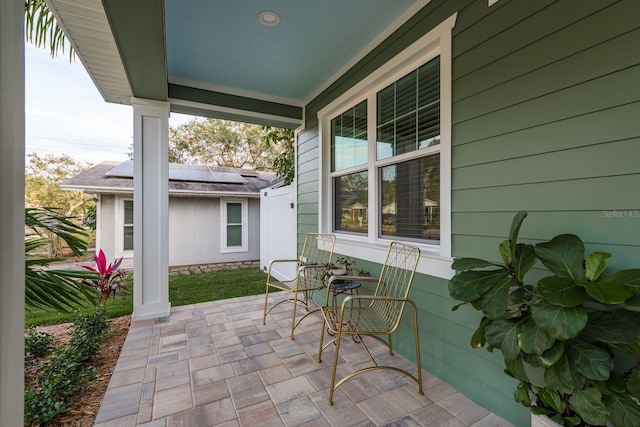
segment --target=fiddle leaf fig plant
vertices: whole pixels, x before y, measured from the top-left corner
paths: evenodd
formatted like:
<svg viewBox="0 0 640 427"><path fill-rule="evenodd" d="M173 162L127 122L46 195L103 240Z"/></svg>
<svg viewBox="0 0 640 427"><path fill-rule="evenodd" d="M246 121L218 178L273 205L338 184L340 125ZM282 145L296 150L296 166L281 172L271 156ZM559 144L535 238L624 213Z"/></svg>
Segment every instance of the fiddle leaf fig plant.
<svg viewBox="0 0 640 427"><path fill-rule="evenodd" d="M530 408L532 414L548 416L557 423L568 427L583 426L640 426L640 269L624 270L604 277L610 253L596 252L586 255L584 245L580 238L571 234L563 234L536 245L518 243L518 236L527 212L521 211L514 216L508 239L499 244L500 263L474 258L457 258L451 267L457 272L449 282L450 296L463 302L453 307L454 311L467 303L483 314L479 326L470 339L473 348L501 349L507 374L519 381L514 396L515 400ZM528 278L535 266L535 276L544 276L536 281Z"/></svg>

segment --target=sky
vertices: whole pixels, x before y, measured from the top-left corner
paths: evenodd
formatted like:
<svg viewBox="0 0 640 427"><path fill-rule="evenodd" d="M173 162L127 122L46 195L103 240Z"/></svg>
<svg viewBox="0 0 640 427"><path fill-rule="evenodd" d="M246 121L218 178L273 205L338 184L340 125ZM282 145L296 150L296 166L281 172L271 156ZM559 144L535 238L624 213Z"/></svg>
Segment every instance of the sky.
<svg viewBox="0 0 640 427"><path fill-rule="evenodd" d="M128 160L127 152L133 141L133 111L131 106L109 103L105 102L77 57L71 63L67 54L59 54L56 58L52 58L47 49L37 48L26 42L25 58L26 80L25 110L26 122L26 154L35 153L42 155L52 154L57 155L67 154L79 162L96 164L108 160L121 161ZM171 113L169 125L175 127L188 121L192 116Z"/></svg>

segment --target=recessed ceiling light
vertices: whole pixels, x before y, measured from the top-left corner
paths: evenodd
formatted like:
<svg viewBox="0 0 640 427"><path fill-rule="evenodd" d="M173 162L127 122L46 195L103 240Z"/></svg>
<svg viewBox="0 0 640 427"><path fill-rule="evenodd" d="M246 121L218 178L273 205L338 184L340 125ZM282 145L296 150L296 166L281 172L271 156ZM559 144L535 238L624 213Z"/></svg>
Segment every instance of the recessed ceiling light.
<svg viewBox="0 0 640 427"><path fill-rule="evenodd" d="M258 18L259 22L263 25L268 26L277 26L280 22L281 18L276 12L268 10L264 10L259 13Z"/></svg>

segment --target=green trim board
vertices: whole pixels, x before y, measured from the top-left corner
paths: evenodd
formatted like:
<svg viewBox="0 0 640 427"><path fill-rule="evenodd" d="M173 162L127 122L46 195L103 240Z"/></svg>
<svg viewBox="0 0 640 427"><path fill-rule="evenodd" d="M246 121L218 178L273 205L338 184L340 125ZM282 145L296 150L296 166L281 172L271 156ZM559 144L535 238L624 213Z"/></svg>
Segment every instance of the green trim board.
<svg viewBox="0 0 640 427"><path fill-rule="evenodd" d="M102 0L103 5L123 63L131 88L133 96L139 98L163 101L167 101L167 70L165 32L164 2L156 0Z"/></svg>
<svg viewBox="0 0 640 427"><path fill-rule="evenodd" d="M169 84L168 89L168 96L173 100L192 102L198 104L209 105L237 111L246 112L248 116L252 113L259 115L268 116L281 122L288 123L288 128L293 128L299 126L302 122L303 111L301 107L257 99L197 88L174 84Z"/></svg>

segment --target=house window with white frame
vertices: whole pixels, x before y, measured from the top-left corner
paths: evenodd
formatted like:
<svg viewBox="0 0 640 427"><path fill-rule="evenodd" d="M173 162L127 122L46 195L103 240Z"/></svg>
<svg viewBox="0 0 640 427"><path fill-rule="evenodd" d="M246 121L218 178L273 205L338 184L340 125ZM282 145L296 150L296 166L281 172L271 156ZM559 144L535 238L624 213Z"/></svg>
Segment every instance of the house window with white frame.
<svg viewBox="0 0 640 427"><path fill-rule="evenodd" d="M451 225L451 30L455 24L455 14L318 113L321 137L323 141L320 223L321 230L336 233L338 240L336 252L376 262L383 261L384 251L392 239L417 244L434 263L420 264L417 271L441 277L450 276Z"/></svg>
<svg viewBox="0 0 640 427"><path fill-rule="evenodd" d="M123 217L122 240L123 244L122 247L123 251L132 251L134 248L134 217L133 200L123 200Z"/></svg>
<svg viewBox="0 0 640 427"><path fill-rule="evenodd" d="M225 253L236 252L248 252L248 203L247 199L221 199L221 214L222 218L221 225L221 252Z"/></svg>

